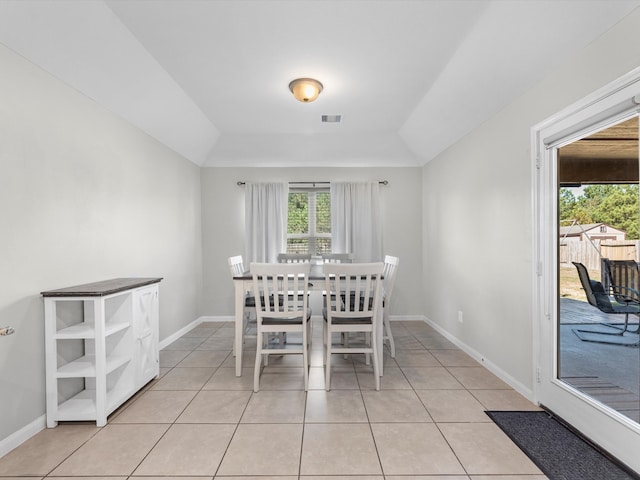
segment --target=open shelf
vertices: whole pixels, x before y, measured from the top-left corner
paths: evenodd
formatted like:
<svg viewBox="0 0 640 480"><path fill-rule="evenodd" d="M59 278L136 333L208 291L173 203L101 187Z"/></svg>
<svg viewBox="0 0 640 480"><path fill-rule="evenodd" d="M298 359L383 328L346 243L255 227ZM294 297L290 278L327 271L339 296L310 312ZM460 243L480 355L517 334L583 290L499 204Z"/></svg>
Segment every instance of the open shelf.
<svg viewBox="0 0 640 480"><path fill-rule="evenodd" d="M88 378L96 376L96 363L95 356L91 355L85 355L58 368L56 378L77 378L86 377ZM125 364L130 360L130 356L120 355L113 356L113 355L106 358L106 374L108 374Z"/></svg>
<svg viewBox="0 0 640 480"><path fill-rule="evenodd" d="M75 420L82 421L95 420L97 415L95 391L89 390L82 390L81 392L68 400L58 405L58 409L57 414L58 420L65 421Z"/></svg>
<svg viewBox="0 0 640 480"><path fill-rule="evenodd" d="M92 324L79 323L79 324L74 325L58 330L54 337L57 339L88 339L95 338L95 330Z"/></svg>
<svg viewBox="0 0 640 480"><path fill-rule="evenodd" d="M58 421L92 421L97 419L97 415L96 394L95 390L83 390L74 396L58 405ZM132 389L121 388L107 392L106 407L106 416L114 411L132 395Z"/></svg>
<svg viewBox="0 0 640 480"><path fill-rule="evenodd" d="M130 327L130 322L110 322L112 323L108 323L105 327L105 334L107 337L126 329Z"/></svg>
<svg viewBox="0 0 640 480"><path fill-rule="evenodd" d="M95 338L95 329L92 323L79 323L74 325L58 330L54 337L57 339L91 339ZM105 327L105 336L109 336L126 329L130 327L130 322L125 322L121 321L119 322L110 322Z"/></svg>

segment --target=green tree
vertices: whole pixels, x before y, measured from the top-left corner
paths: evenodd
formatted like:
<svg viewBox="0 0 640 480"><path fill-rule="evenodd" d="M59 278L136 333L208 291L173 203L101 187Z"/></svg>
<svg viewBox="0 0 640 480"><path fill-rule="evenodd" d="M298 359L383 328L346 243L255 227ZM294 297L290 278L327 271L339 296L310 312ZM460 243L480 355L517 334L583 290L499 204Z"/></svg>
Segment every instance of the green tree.
<svg viewBox="0 0 640 480"><path fill-rule="evenodd" d="M617 228L625 231L627 235L626 239L638 239L639 230L638 225L639 202L638 199L639 190L638 185L611 185L604 196L603 195L593 213L594 220L599 223L605 223Z"/></svg>
<svg viewBox="0 0 640 480"><path fill-rule="evenodd" d="M560 220L574 220L574 211L577 204L576 199L572 191L566 188L559 188L558 204L558 208Z"/></svg>
<svg viewBox="0 0 640 480"><path fill-rule="evenodd" d="M292 234L301 234L308 233L308 196L306 192L304 193L290 193L288 199L288 212L287 233Z"/></svg>
<svg viewBox="0 0 640 480"><path fill-rule="evenodd" d="M628 239L639 239L639 195L640 191L637 184L629 185L609 185L590 185L585 187L581 195L576 198L571 191L561 188L559 192L559 204L560 220L575 219L581 224L598 223L605 223L626 232Z"/></svg>
<svg viewBox="0 0 640 480"><path fill-rule="evenodd" d="M316 233L331 233L331 220L330 197L330 192L318 192L316 195Z"/></svg>

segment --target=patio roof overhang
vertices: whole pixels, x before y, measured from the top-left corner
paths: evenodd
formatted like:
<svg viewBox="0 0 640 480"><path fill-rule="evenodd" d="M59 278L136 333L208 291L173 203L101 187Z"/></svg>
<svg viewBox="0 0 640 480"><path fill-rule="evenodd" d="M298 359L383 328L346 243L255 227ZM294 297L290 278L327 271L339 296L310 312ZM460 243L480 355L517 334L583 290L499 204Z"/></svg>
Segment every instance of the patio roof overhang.
<svg viewBox="0 0 640 480"><path fill-rule="evenodd" d="M585 184L633 184L639 181L638 118L628 120L565 146L559 149L558 160L559 169L558 173L560 186L575 186Z"/></svg>

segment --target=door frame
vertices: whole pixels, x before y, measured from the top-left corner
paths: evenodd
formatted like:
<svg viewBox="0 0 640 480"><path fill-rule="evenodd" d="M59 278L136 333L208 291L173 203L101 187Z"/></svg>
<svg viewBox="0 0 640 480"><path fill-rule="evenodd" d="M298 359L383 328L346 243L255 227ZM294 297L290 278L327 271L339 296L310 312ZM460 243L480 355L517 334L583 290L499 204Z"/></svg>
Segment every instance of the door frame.
<svg viewBox="0 0 640 480"><path fill-rule="evenodd" d="M586 396L567 384L557 379L557 325L558 309L557 240L558 236L557 215L557 149L605 127L636 115L640 114L640 68L637 68L533 127L531 131L532 172L533 270L533 355L534 401L548 408L602 448L636 471L640 472L640 460L637 449L640 439L640 426L628 418Z"/></svg>

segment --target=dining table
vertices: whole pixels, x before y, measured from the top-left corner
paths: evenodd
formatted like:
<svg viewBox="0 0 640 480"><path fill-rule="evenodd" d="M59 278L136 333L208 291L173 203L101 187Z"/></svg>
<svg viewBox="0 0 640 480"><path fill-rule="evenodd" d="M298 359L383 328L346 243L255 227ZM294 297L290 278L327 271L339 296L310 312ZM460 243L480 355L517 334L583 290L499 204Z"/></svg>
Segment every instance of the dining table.
<svg viewBox="0 0 640 480"><path fill-rule="evenodd" d="M235 330L234 341L235 363L235 372L236 376L242 376L242 366L244 335L244 318L245 296L253 290L253 278L250 271L246 271L239 275L233 276L235 291ZM310 292L317 292L320 296L325 289L325 276L323 270L324 263L312 260L310 273L308 277ZM379 374L383 376L383 329L382 292L381 290L378 309L378 314L375 320L376 324L376 336L377 342Z"/></svg>

